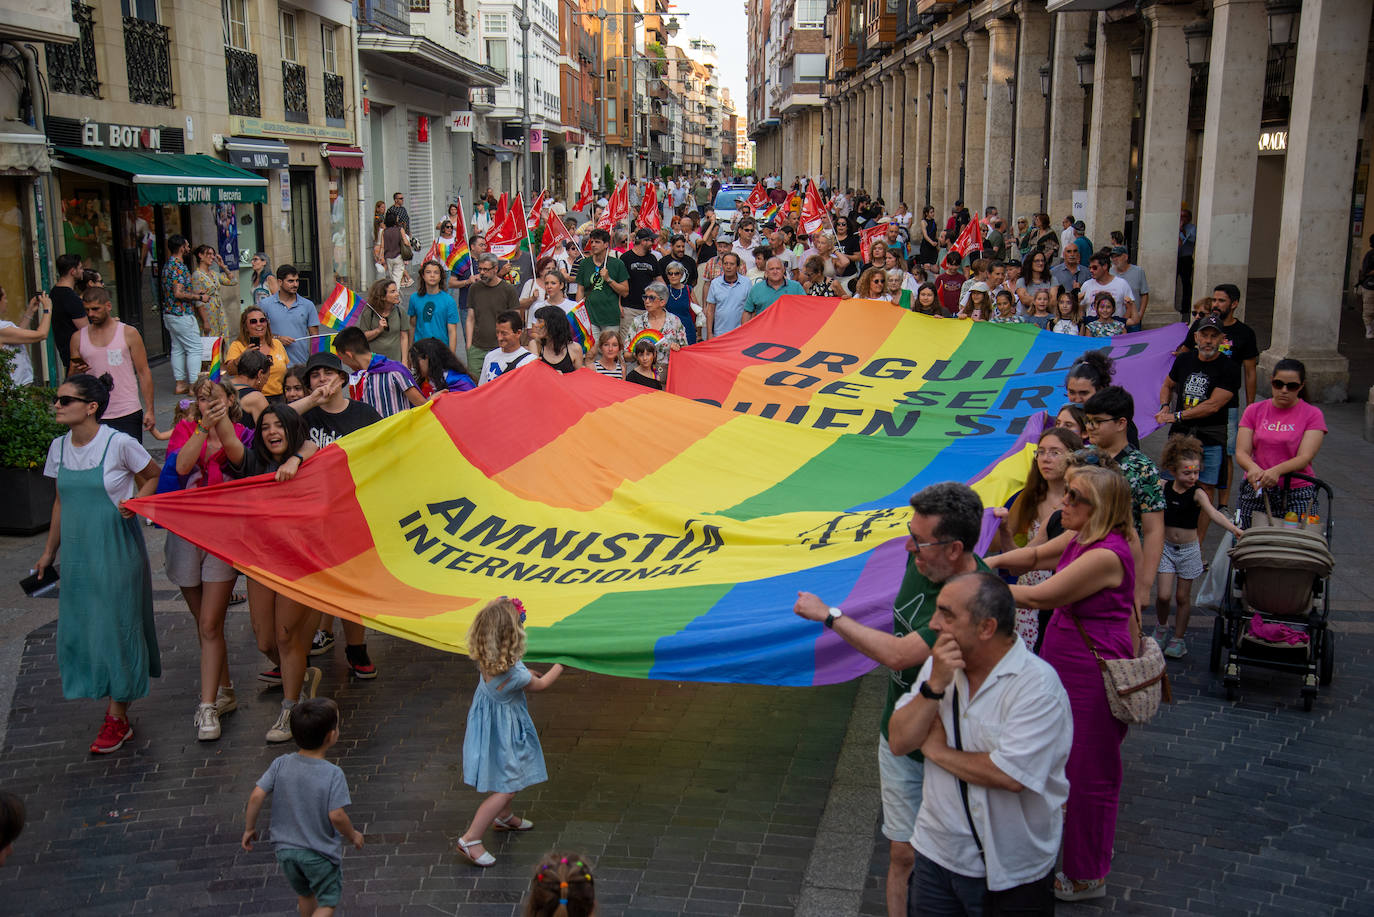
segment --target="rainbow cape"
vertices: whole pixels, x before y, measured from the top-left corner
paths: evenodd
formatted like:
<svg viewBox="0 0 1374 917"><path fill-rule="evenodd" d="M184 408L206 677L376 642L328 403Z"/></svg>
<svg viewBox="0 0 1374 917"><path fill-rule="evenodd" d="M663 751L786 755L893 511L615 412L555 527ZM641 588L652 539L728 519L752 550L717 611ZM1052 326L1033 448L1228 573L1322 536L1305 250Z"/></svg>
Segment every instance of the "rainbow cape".
<svg viewBox="0 0 1374 917"><path fill-rule="evenodd" d="M131 501L135 511L215 552L272 588L320 609L420 643L460 653L472 616L495 595L519 595L528 610L529 658L628 677L794 685L828 684L856 677L875 665L832 632L792 614L797 590L813 591L871 627L890 628L893 599L904 568L909 495L925 485L952 478L969 482L988 506L1000 506L1020 487L1030 463L1042 410L1063 402L1063 375L1073 357L1106 342L1118 357L1117 377L1149 408L1170 363L1182 326L1103 341L1036 333L1033 326L978 324L931 318L874 302L786 296L749 325L674 355L674 385L690 398L584 372L561 375L537 362L457 398L440 398L365 428L320 451L293 480L281 484L266 476ZM328 537L302 540L299 533L327 526Z"/></svg>

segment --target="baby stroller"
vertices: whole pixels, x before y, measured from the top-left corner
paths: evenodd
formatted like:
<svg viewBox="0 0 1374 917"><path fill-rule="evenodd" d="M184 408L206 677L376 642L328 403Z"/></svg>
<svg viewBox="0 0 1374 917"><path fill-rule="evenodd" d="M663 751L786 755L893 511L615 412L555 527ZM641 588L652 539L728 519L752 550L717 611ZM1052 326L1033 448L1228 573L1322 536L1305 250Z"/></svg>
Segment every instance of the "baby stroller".
<svg viewBox="0 0 1374 917"><path fill-rule="evenodd" d="M1331 574L1335 563L1329 547L1333 528L1331 508L1333 492L1328 484L1302 473L1285 474L1279 494L1281 511L1276 518L1264 499L1263 515L1255 512L1251 527L1243 532L1231 550L1226 586L1213 630L1209 666L1213 673L1221 671L1228 701L1237 699L1242 667L1255 665L1302 675L1301 694L1304 710L1311 711L1320 686L1332 681L1334 664L1334 639L1328 627ZM1312 502L1297 522L1286 520L1296 480L1312 484Z"/></svg>

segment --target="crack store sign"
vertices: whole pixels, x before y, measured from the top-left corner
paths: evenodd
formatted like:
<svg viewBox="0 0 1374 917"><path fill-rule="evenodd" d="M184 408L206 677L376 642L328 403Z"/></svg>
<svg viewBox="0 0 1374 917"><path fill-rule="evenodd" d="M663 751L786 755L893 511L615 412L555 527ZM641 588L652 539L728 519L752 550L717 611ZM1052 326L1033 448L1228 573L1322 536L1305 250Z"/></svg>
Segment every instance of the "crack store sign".
<svg viewBox="0 0 1374 917"><path fill-rule="evenodd" d="M146 127L89 121L82 124L82 147L152 151L157 152L161 150L160 128Z"/></svg>

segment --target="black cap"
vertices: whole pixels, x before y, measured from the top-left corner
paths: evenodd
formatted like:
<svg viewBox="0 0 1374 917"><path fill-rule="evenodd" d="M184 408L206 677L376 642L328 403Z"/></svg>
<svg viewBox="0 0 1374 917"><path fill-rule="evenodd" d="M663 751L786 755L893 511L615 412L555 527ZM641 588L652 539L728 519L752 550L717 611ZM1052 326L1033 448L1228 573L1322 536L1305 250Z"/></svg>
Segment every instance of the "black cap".
<svg viewBox="0 0 1374 917"><path fill-rule="evenodd" d="M1215 315L1209 315L1199 320L1196 331L1200 331L1206 329L1214 330L1224 334L1224 324L1222 319Z"/></svg>
<svg viewBox="0 0 1374 917"><path fill-rule="evenodd" d="M306 364L305 370L307 378L312 370L316 368L325 368L347 376L348 372L344 367L339 357L331 352L319 352L310 356Z"/></svg>
<svg viewBox="0 0 1374 917"><path fill-rule="evenodd" d="M657 234L651 230L646 228L641 228L636 231L636 240L652 240L657 238Z"/></svg>

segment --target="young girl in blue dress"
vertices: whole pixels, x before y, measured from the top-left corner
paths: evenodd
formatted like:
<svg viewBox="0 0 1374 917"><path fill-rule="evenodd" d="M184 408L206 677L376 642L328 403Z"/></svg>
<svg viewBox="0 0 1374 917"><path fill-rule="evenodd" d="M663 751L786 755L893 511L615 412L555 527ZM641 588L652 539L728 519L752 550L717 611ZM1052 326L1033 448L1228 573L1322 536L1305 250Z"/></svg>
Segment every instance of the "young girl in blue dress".
<svg viewBox="0 0 1374 917"><path fill-rule="evenodd" d="M458 844L457 852L474 865L485 867L495 864L495 858L483 847L482 837L493 823L498 831L529 831L535 823L512 813L512 803L517 791L548 780L542 749L526 705L525 693L549 689L563 671L562 664L554 664L544 675L535 676L521 661L526 648L525 611L519 600L502 596L488 603L476 616L467 635L468 651L482 675L470 706L463 752L464 781L481 792L491 794L482 802Z"/></svg>

